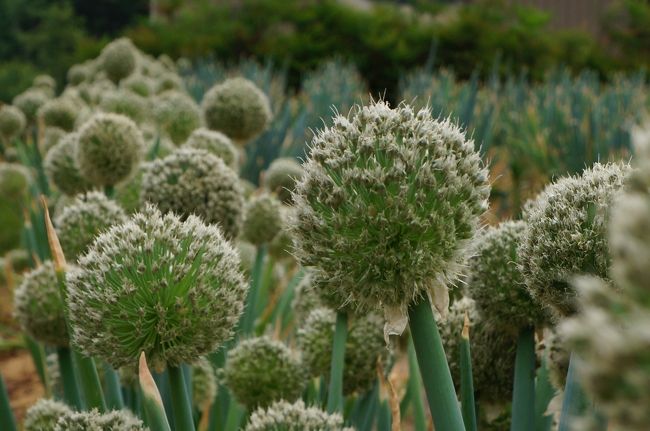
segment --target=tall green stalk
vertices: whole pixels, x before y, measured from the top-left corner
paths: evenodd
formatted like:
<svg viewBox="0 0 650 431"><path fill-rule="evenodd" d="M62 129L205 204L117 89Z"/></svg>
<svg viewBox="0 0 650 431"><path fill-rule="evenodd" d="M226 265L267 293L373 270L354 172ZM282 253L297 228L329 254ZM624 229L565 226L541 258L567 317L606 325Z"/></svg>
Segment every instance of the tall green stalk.
<svg viewBox="0 0 650 431"><path fill-rule="evenodd" d="M576 369L576 357L572 354L571 354L565 387L563 401L559 423L558 431L570 431L570 422L575 418L581 416L586 409L587 403L584 393L577 380Z"/></svg>
<svg viewBox="0 0 650 431"><path fill-rule="evenodd" d="M78 383L85 406L89 409L95 408L102 412L106 411L107 409L96 365L94 359L86 356L74 350L72 351L73 363L75 364L79 379Z"/></svg>
<svg viewBox="0 0 650 431"><path fill-rule="evenodd" d="M175 430L190 431L195 431L191 403L188 395L183 372L180 366L169 366L168 371L170 382L172 404Z"/></svg>
<svg viewBox="0 0 650 431"><path fill-rule="evenodd" d="M106 394L105 395L107 406L110 410L118 410L124 408L124 402L118 373L108 364L104 362L103 365L104 377Z"/></svg>
<svg viewBox="0 0 650 431"><path fill-rule="evenodd" d="M544 355L541 365L537 372L535 392L535 431L550 431L553 422L553 418L552 414L547 414L548 405L556 392L550 382L546 355Z"/></svg>
<svg viewBox="0 0 650 431"><path fill-rule="evenodd" d="M71 350L66 347L59 347L57 350L57 356L62 382L64 399L66 403L77 410L81 410L84 408L81 397L80 391L77 384L77 380L75 377Z"/></svg>
<svg viewBox="0 0 650 431"><path fill-rule="evenodd" d="M432 311L430 300L426 298L409 306L409 323L422 378L436 431L464 431L465 429L453 382L439 333Z"/></svg>
<svg viewBox="0 0 650 431"><path fill-rule="evenodd" d="M257 304L260 293L260 288L262 276L264 257L266 253L266 246L259 246L257 250L256 256L251 276L251 286L247 298L244 312L240 322L240 334L250 334L253 329L256 316L256 312Z"/></svg>
<svg viewBox="0 0 650 431"><path fill-rule="evenodd" d="M516 431L533 430L535 425L535 352L534 329L530 327L523 330L518 337L516 354L514 384L513 391L511 431Z"/></svg>
<svg viewBox="0 0 650 431"><path fill-rule="evenodd" d="M415 430L423 430L427 429L426 417L422 400L422 396L420 372L417 360L415 349L412 338L410 338L408 348L409 375L408 388L411 394L410 400L413 410Z"/></svg>
<svg viewBox="0 0 650 431"><path fill-rule="evenodd" d="M342 412L343 406L343 374L345 354L345 346L347 338L347 314L339 311L337 314L333 344L330 372L330 379L328 393L327 411L331 413L336 412Z"/></svg>
<svg viewBox="0 0 650 431"><path fill-rule="evenodd" d="M0 429L8 431L17 431L16 422L10 405L8 393L2 375L0 375Z"/></svg>
<svg viewBox="0 0 650 431"><path fill-rule="evenodd" d="M477 431L476 407L475 403L474 394L473 378L469 332L469 320L466 314L465 321L461 335L460 350L461 394L461 409L464 423L467 431Z"/></svg>

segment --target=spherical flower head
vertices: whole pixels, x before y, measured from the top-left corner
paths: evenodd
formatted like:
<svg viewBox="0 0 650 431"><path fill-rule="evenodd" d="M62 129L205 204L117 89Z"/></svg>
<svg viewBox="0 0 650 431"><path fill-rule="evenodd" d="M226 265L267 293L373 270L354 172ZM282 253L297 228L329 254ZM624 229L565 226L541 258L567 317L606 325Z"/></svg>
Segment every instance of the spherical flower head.
<svg viewBox="0 0 650 431"><path fill-rule="evenodd" d="M72 413L72 410L65 404L61 402L43 398L38 400L35 404L28 409L25 416L24 425L24 431L55 431L56 424L60 417L65 416Z"/></svg>
<svg viewBox="0 0 650 431"><path fill-rule="evenodd" d="M114 226L97 237L87 253L79 259L79 269L67 273L68 301L74 343L87 354L104 359L115 368L135 363L143 350L154 368L159 370L168 364L174 366L184 362L193 362L200 356L213 351L231 337L243 308L247 285L240 271L237 253L223 237L221 232L216 226L204 224L198 217L190 216L183 220L171 213L163 215L154 207L149 205L125 223Z"/></svg>
<svg viewBox="0 0 650 431"><path fill-rule="evenodd" d="M341 415L337 413L327 413L316 407L307 407L302 400L291 403L283 400L274 403L267 408L261 407L255 410L251 415L245 431L351 431L354 429L344 427L344 421Z"/></svg>
<svg viewBox="0 0 650 431"><path fill-rule="evenodd" d="M83 125L79 132L78 143L75 158L82 176L97 186L112 186L129 178L140 162L144 151L144 141L141 133L133 121L127 117L117 114L96 114Z"/></svg>
<svg viewBox="0 0 650 431"><path fill-rule="evenodd" d="M428 110L415 111L403 104L392 110L383 100L354 110L349 118L337 116L332 127L320 131L312 142L310 155L304 164L305 174L297 184L293 195L296 211L294 226L297 256L304 266L314 267L333 295L356 307L375 309L382 307L393 315L405 316L409 304L435 291L445 297L447 285L456 278L459 263L464 261L468 242L473 236L481 214L486 210L490 187L487 181L487 172L471 140L467 140L461 129L447 121L434 120Z"/></svg>
<svg viewBox="0 0 650 431"><path fill-rule="evenodd" d="M100 109L104 112L109 112L123 115L129 118L138 124L144 122L149 116L149 104L145 98L137 94L127 90L120 90L113 92L105 93L102 97L100 104Z"/></svg>
<svg viewBox="0 0 650 431"><path fill-rule="evenodd" d="M67 73L67 80L69 84L76 86L89 79L92 73L87 64L76 64L71 66Z"/></svg>
<svg viewBox="0 0 650 431"><path fill-rule="evenodd" d="M64 306L61 296L57 279L53 264L48 260L42 265L26 274L23 280L15 292L14 301L14 313L23 330L39 341L54 346L67 346L69 342L69 337L66 325Z"/></svg>
<svg viewBox="0 0 650 431"><path fill-rule="evenodd" d="M250 276L254 263L256 257L257 249L254 245L248 242L239 239L236 243L236 247L238 251L240 258L241 264L241 270L248 276Z"/></svg>
<svg viewBox="0 0 650 431"><path fill-rule="evenodd" d="M261 194L251 198L246 204L244 208L244 214L242 228L242 235L244 239L256 245L260 245L270 242L281 230L283 226L283 221L281 213L281 203L274 197L268 194Z"/></svg>
<svg viewBox="0 0 650 431"><path fill-rule="evenodd" d="M532 205L525 211L524 218L528 227L520 245L519 256L522 271L528 289L534 299L549 308L559 316L566 316L574 313L576 309L576 293L569 282L570 278L577 274L591 274L601 277L608 277L608 269L610 262L608 250L607 231L608 212L614 197L619 193L630 170L629 165L621 163L603 165L596 162L593 167L585 170L581 176L563 178L545 188Z"/></svg>
<svg viewBox="0 0 650 431"><path fill-rule="evenodd" d="M68 132L72 131L74 128L76 119L80 109L68 98L60 97L60 98L48 100L38 109L38 116L42 119L45 126L53 127L57 127Z"/></svg>
<svg viewBox="0 0 650 431"><path fill-rule="evenodd" d="M244 78L239 77L228 79L214 86L206 93L202 102L202 109L206 125L210 129L223 132L236 141L244 143L264 131L271 119L271 111L268 98L255 84Z"/></svg>
<svg viewBox="0 0 650 431"><path fill-rule="evenodd" d="M137 60L136 56L137 52L135 47L129 39L125 38L121 38L113 41L104 47L100 55L101 65L103 70L111 81L117 83L131 74L135 69Z"/></svg>
<svg viewBox="0 0 650 431"><path fill-rule="evenodd" d="M291 194L294 190L296 181L302 178L303 170L300 164L294 158L278 158L273 161L265 172L264 177L264 184L266 188L276 194L281 201L286 204L292 204L292 199Z"/></svg>
<svg viewBox="0 0 650 431"><path fill-rule="evenodd" d="M203 150L181 148L164 158L155 160L146 166L142 181L141 201L155 204L163 212L173 211L185 217L191 214L201 217L205 222L218 224L227 238L236 238L240 230L242 209L244 204L241 187L236 173L225 165L221 159Z"/></svg>
<svg viewBox="0 0 650 431"><path fill-rule="evenodd" d="M506 221L495 227L490 227L479 235L473 249L473 255L468 262L468 277L467 281L468 293L475 301L479 312L489 324L498 329L511 332L516 335L522 330L528 327L533 327L544 323L546 316L543 309L533 301L525 286L518 262L518 255L517 250L526 229L526 224L521 221Z"/></svg>
<svg viewBox="0 0 650 431"><path fill-rule="evenodd" d="M24 166L17 164L0 162L0 227L0 254L6 251L20 246L24 221L24 211L27 207L29 200L29 188L31 181L31 177L30 173Z"/></svg>
<svg viewBox="0 0 650 431"><path fill-rule="evenodd" d="M18 108L10 105L5 105L0 107L0 137L6 142L10 142L22 132L26 124L26 118L22 111Z"/></svg>
<svg viewBox="0 0 650 431"><path fill-rule="evenodd" d="M293 256L292 252L294 248L293 238L290 224L293 217L294 208L283 205L281 209L282 229L276 234L268 245L268 251L270 256L279 261L289 261L293 260Z"/></svg>
<svg viewBox="0 0 650 431"><path fill-rule="evenodd" d="M204 357L200 357L192 366L192 389L193 405L198 407L201 411L205 407L210 406L214 400L217 392L217 387L216 376L213 368L208 359Z"/></svg>
<svg viewBox="0 0 650 431"><path fill-rule="evenodd" d="M164 73L160 74L157 74L154 86L157 94L163 93L168 91L173 90L184 92L185 90L185 86L181 77L174 73Z"/></svg>
<svg viewBox="0 0 650 431"><path fill-rule="evenodd" d="M327 308L320 295L313 285L313 276L312 272L307 270L298 284L295 289L294 296L292 303L292 308L295 322L300 322L304 321L314 309L321 308Z"/></svg>
<svg viewBox="0 0 650 431"><path fill-rule="evenodd" d="M272 402L281 400L294 401L300 397L307 381L303 363L299 355L281 342L264 336L240 341L238 345L228 352L223 373L224 382L238 401L250 409L269 406Z"/></svg>
<svg viewBox="0 0 650 431"><path fill-rule="evenodd" d="M27 121L32 122L36 119L37 113L39 110L50 98L46 93L41 90L35 88L31 88L14 97L12 104L17 107L25 114Z"/></svg>
<svg viewBox="0 0 650 431"><path fill-rule="evenodd" d="M155 98L153 105L153 114L156 121L160 127L172 140L176 145L180 145L187 140L191 133L201 125L200 111L198 106L191 97L184 93L179 91L166 91Z"/></svg>
<svg viewBox="0 0 650 431"><path fill-rule="evenodd" d="M54 220L56 231L64 253L67 259L74 261L85 252L99 234L105 231L112 225L125 222L127 218L125 211L115 202L107 198L103 192L91 192L86 194L78 195L73 203L67 206Z"/></svg>
<svg viewBox="0 0 650 431"><path fill-rule="evenodd" d="M153 88L154 84L151 79L143 75L138 73L134 73L120 82L120 87L128 90L132 92L145 98L151 96L153 92Z"/></svg>
<svg viewBox="0 0 650 431"><path fill-rule="evenodd" d="M36 76L33 80L33 87L34 87L53 95L56 90L56 81L51 75L41 74Z"/></svg>
<svg viewBox="0 0 650 431"><path fill-rule="evenodd" d="M364 393L371 389L377 378L377 364L378 360L386 367L390 352L386 345L383 334L383 318L375 314L369 314L362 316L358 316L351 322L347 339L343 383L343 391L345 395L357 393ZM328 379L331 364L332 348L332 342L336 320L336 313L326 308L317 308L310 312L302 327L297 331L297 341L303 355L303 359L313 377L324 376Z"/></svg>
<svg viewBox="0 0 650 431"><path fill-rule="evenodd" d="M78 134L74 133L70 133L61 138L60 142L50 149L47 153L43 163L45 172L49 179L62 193L72 196L92 189L93 185L82 176L76 163L75 158L76 150L78 143Z"/></svg>
<svg viewBox="0 0 650 431"><path fill-rule="evenodd" d="M207 151L222 159L227 166L236 171L238 170L239 164L239 152L232 142L227 136L220 132L214 131L204 128L200 128L193 131L184 145L189 148L202 149Z"/></svg>
<svg viewBox="0 0 650 431"><path fill-rule="evenodd" d="M39 146L42 154L47 155L51 148L58 144L64 136L70 133L58 127L46 127L43 135L43 139L39 142Z"/></svg>
<svg viewBox="0 0 650 431"><path fill-rule="evenodd" d="M472 367L475 392L477 399L494 404L503 404L511 400L514 380L514 371L516 352L516 338L506 332L494 329L482 321L482 317L477 310L475 302L466 296L452 303L446 318L436 316L447 359L454 382L460 383L460 342L466 314L471 324L469 334L472 356Z"/></svg>

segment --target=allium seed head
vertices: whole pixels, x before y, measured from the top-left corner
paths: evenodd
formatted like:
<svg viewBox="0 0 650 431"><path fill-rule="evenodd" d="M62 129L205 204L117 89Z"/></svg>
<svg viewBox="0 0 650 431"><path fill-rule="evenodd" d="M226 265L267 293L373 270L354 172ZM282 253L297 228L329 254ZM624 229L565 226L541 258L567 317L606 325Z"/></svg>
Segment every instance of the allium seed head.
<svg viewBox="0 0 650 431"><path fill-rule="evenodd" d="M216 376L213 368L208 359L204 357L200 357L192 366L192 389L193 405L201 409L212 404L217 392L217 385Z"/></svg>
<svg viewBox="0 0 650 431"><path fill-rule="evenodd" d="M286 204L292 204L292 199L291 194L294 190L296 181L301 179L303 174L302 166L293 158L278 158L273 161L265 172L264 177L264 183L266 188L275 193L282 202Z"/></svg>
<svg viewBox="0 0 650 431"><path fill-rule="evenodd" d="M40 89L50 94L54 95L56 88L56 80L52 76L44 74L36 76L33 80L33 87Z"/></svg>
<svg viewBox="0 0 650 431"><path fill-rule="evenodd" d="M227 136L220 132L214 131L204 128L200 128L193 131L184 145L189 148L202 149L207 151L222 159L227 166L236 171L239 169L239 152L232 142Z"/></svg>
<svg viewBox="0 0 650 431"><path fill-rule="evenodd" d="M294 316L294 320L297 322L302 322L308 317L312 310L319 308L326 308L326 305L323 301L319 293L313 285L313 276L312 272L307 270L295 289L294 297L292 303L292 308Z"/></svg>
<svg viewBox="0 0 650 431"><path fill-rule="evenodd" d="M67 73L67 80L69 84L76 86L89 79L92 74L92 72L87 64L75 64L70 67Z"/></svg>
<svg viewBox="0 0 650 431"><path fill-rule="evenodd" d="M270 256L277 260L292 260L293 258L294 243L290 225L293 218L293 207L283 206L281 210L282 227L278 233L272 239L268 246L268 251Z"/></svg>
<svg viewBox="0 0 650 431"><path fill-rule="evenodd" d="M304 164L305 174L297 184L293 196L297 213L294 228L298 257L304 266L314 267L330 294L354 307L376 309L381 306L392 316L400 316L389 332L402 332L407 305L435 291L443 298L433 297L435 303L444 303L448 284L457 278L459 264L464 261L468 242L473 236L481 214L487 209L489 189L487 174L472 140L467 140L462 130L447 120L434 120L428 110L415 111L405 103L392 110L383 100L353 110L349 118L337 115L332 126L319 132L312 141L310 155Z"/></svg>
<svg viewBox="0 0 650 431"><path fill-rule="evenodd" d="M10 142L22 132L26 124L26 118L22 111L18 108L10 105L0 106L0 138L6 142Z"/></svg>
<svg viewBox="0 0 650 431"><path fill-rule="evenodd" d="M72 410L65 404L61 402L49 399L41 398L27 410L24 422L24 431L54 431L59 418L72 413Z"/></svg>
<svg viewBox="0 0 650 431"><path fill-rule="evenodd" d="M135 70L137 58L136 59L137 50L130 40L126 38L120 38L106 45L102 51L100 57L102 68L110 80L116 83L130 75Z"/></svg>
<svg viewBox="0 0 650 431"><path fill-rule="evenodd" d="M224 382L238 401L250 409L269 406L275 401L283 400L294 401L300 397L307 382L306 374L303 363L299 355L281 342L273 340L269 337L263 336L242 341L227 354L226 364L223 370Z"/></svg>
<svg viewBox="0 0 650 431"><path fill-rule="evenodd" d="M173 211L185 217L193 213L202 218L205 222L218 224L227 238L234 238L238 235L241 223L241 216L244 203L241 189L237 174L225 165L221 159L203 150L180 148L165 158L156 160L146 166L142 181L141 201L155 203L163 213Z"/></svg>
<svg viewBox="0 0 650 431"><path fill-rule="evenodd" d="M61 97L46 101L38 110L38 116L41 117L45 126L53 127L57 127L66 131L69 132L73 130L75 126L75 122L79 113L79 108L69 97Z"/></svg>
<svg viewBox="0 0 650 431"><path fill-rule="evenodd" d="M117 114L96 114L83 125L79 132L76 156L76 161L83 176L97 186L112 186L130 177L139 164L144 152L144 141L141 133L133 121L127 117Z"/></svg>
<svg viewBox="0 0 650 431"><path fill-rule="evenodd" d="M118 90L118 91L106 93L101 97L100 107L103 112L107 112L119 114L126 116L138 124L144 122L149 116L150 112L148 101L143 97L129 90Z"/></svg>
<svg viewBox="0 0 650 431"><path fill-rule="evenodd" d="M41 90L35 88L31 88L14 97L12 102L14 106L18 107L25 115L28 121L33 122L36 118L38 110L51 98L46 93Z"/></svg>
<svg viewBox="0 0 650 431"><path fill-rule="evenodd" d="M50 181L63 193L70 196L87 191L93 188L92 184L82 177L75 160L76 149L78 144L78 133L70 133L61 138L59 142L47 152L44 162L44 169Z"/></svg>
<svg viewBox="0 0 650 431"><path fill-rule="evenodd" d="M160 127L171 139L176 145L180 145L187 140L191 133L201 125L200 111L198 106L191 97L184 93L179 91L171 90L158 95L153 102L153 114L156 121Z"/></svg>
<svg viewBox="0 0 650 431"><path fill-rule="evenodd" d="M90 411L78 412L70 411L60 417L53 431L148 431L140 419L136 418L133 414L126 410L115 410L101 415L96 409Z"/></svg>
<svg viewBox="0 0 650 431"><path fill-rule="evenodd" d="M65 319L64 305L62 300L56 275L53 264L48 260L42 265L26 274L23 280L15 292L14 301L14 310L16 318L24 331L32 336L37 340L52 346L67 346L69 342L69 337Z"/></svg>
<svg viewBox="0 0 650 431"><path fill-rule="evenodd" d="M154 207L148 204L143 211L132 216L128 222L114 226L97 237L87 253L79 259L79 268L67 274L70 317L74 343L88 355L97 356L107 361L115 368L135 363L143 350L154 368L194 361L200 356L213 351L231 337L243 308L247 285L240 271L237 253L224 238L217 226L204 224L198 217L190 216L183 220L171 213L163 215Z"/></svg>
<svg viewBox="0 0 650 431"><path fill-rule="evenodd" d="M307 407L302 400L291 403L283 400L274 403L267 408L261 407L256 410L251 414L248 425L246 426L245 431L353 431L353 429L344 427L344 419L337 413L330 414L323 411L317 407Z"/></svg>
<svg viewBox="0 0 650 431"><path fill-rule="evenodd" d="M548 186L525 211L524 218L528 225L519 250L519 258L521 268L528 290L536 301L548 307L560 316L566 316L576 312L576 293L569 281L574 275L587 273L602 277L608 277L609 257L607 236L606 232L609 208L616 194L620 192L624 181L630 171L629 165L621 163L603 165L596 162L593 167L585 170L581 176L563 178Z"/></svg>
<svg viewBox="0 0 650 431"><path fill-rule="evenodd" d="M54 223L64 253L67 259L74 261L85 252L99 234L107 229L112 225L125 222L127 218L125 211L115 202L107 198L103 192L92 192L87 194L78 195L73 203L65 207L63 211L55 218Z"/></svg>
<svg viewBox="0 0 650 431"><path fill-rule="evenodd" d="M61 128L55 127L46 127L44 133L43 139L40 143L40 147L41 153L47 155L51 149L60 142L62 138L72 132L67 132Z"/></svg>
<svg viewBox="0 0 650 431"><path fill-rule="evenodd" d="M268 194L262 194L257 196L253 196L246 204L244 208L244 214L242 228L242 238L251 243L257 245L268 243L279 233L283 226L283 222L281 213L282 207L280 202L274 197Z"/></svg>
<svg viewBox="0 0 650 431"><path fill-rule="evenodd" d="M247 79L239 77L228 79L212 87L204 96L202 106L205 122L208 128L225 133L229 137L238 142L244 143L261 133L267 126L271 118L271 111L268 98L257 86Z"/></svg>
<svg viewBox="0 0 650 431"><path fill-rule="evenodd" d="M149 78L143 75L138 73L134 73L120 82L120 87L128 90L134 93L143 97L148 97L152 95L154 85L153 81Z"/></svg>

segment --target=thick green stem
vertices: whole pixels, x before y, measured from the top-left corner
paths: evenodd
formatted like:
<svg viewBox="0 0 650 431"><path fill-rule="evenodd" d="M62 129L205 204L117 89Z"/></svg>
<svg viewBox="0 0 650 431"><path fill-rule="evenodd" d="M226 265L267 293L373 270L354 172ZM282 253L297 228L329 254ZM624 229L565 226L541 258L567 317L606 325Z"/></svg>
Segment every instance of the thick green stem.
<svg viewBox="0 0 650 431"><path fill-rule="evenodd" d="M534 329L530 327L523 329L519 336L517 343L512 408L512 418L510 430L515 431L533 430L535 422L535 352Z"/></svg>
<svg viewBox="0 0 650 431"><path fill-rule="evenodd" d="M453 382L437 326L434 319L429 298L425 299L416 304L412 304L409 308L409 323L417 356L421 374L434 424L436 431L464 431L465 429L459 405L457 400Z"/></svg>
<svg viewBox="0 0 650 431"><path fill-rule="evenodd" d="M62 382L64 399L67 404L77 410L83 410L84 406L83 407L80 391L75 376L71 350L66 347L59 347L57 350L57 355Z"/></svg>
<svg viewBox="0 0 650 431"><path fill-rule="evenodd" d="M464 423L467 431L477 431L476 408L474 394L473 377L471 357L471 351L469 333L469 323L467 317L461 336L460 349L461 393L461 409Z"/></svg>
<svg viewBox="0 0 650 431"><path fill-rule="evenodd" d="M546 355L542 358L542 363L537 372L535 391L535 431L550 431L553 421L553 414L547 414L548 406L555 393L555 390L550 382Z"/></svg>
<svg viewBox="0 0 650 431"><path fill-rule="evenodd" d="M259 294L262 276L263 265L266 248L264 246L260 246L257 250L256 256L251 276L251 283L247 298L245 309L240 324L240 333L246 335L251 333L256 319L256 310Z"/></svg>
<svg viewBox="0 0 650 431"><path fill-rule="evenodd" d="M577 380L576 369L576 360L575 355L571 354L565 387L563 401L559 423L558 431L570 431L570 422L577 417L581 416L587 408L587 402L584 393Z"/></svg>
<svg viewBox="0 0 650 431"><path fill-rule="evenodd" d="M40 379L46 390L46 395L49 395L51 390L50 385L51 384L45 370L45 354L43 346L39 343L35 341L31 336L24 335L25 344L30 352L31 356Z"/></svg>
<svg viewBox="0 0 650 431"><path fill-rule="evenodd" d="M343 406L343 375L345 352L345 348L347 337L347 317L346 313L338 311L337 314L333 344L330 372L330 379L328 393L327 411L331 413L338 412L342 412Z"/></svg>
<svg viewBox="0 0 650 431"><path fill-rule="evenodd" d="M415 430L423 430L427 429L426 417L422 400L422 387L419 367L417 362L417 358L412 338L410 338L408 348L409 374L408 387L411 394L411 403L413 410Z"/></svg>
<svg viewBox="0 0 650 431"><path fill-rule="evenodd" d="M192 412L192 407L187 393L187 389L185 383L184 374L180 366L168 367L168 372L170 381L172 404L173 408L174 426L175 430L180 431L193 431L195 430Z"/></svg>
<svg viewBox="0 0 650 431"><path fill-rule="evenodd" d="M124 406L124 402L118 373L108 364L104 362L103 364L104 378L106 386L106 399L107 407L111 410L121 410Z"/></svg>
<svg viewBox="0 0 650 431"><path fill-rule="evenodd" d="M0 429L8 431L15 431L17 430L15 418L12 411L9 400L9 396L2 375L0 375Z"/></svg>
<svg viewBox="0 0 650 431"><path fill-rule="evenodd" d="M88 409L96 408L101 412L106 411L106 404L94 359L86 356L76 351L73 351L73 360L77 370L79 379L79 387L85 404Z"/></svg>

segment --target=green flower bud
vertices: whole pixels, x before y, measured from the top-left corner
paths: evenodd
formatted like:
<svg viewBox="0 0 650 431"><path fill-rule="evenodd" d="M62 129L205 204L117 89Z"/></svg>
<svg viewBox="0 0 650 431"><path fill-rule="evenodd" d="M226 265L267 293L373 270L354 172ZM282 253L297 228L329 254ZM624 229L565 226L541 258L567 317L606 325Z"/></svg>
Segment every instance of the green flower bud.
<svg viewBox="0 0 650 431"><path fill-rule="evenodd" d="M497 329L513 333L516 337L519 332L528 327L535 327L545 322L546 316L543 309L533 301L525 287L524 280L519 267L517 249L522 239L526 229L526 224L521 221L507 221L501 223L497 228L492 227L480 234L474 247L474 253L468 264L468 278L467 283L469 295L475 300L477 308L484 321Z"/></svg>
<svg viewBox="0 0 650 431"><path fill-rule="evenodd" d="M86 179L98 186L112 186L130 177L139 164L144 152L144 141L141 133L133 121L126 117L118 114L96 114L82 126L79 132L78 144L75 158L81 173Z"/></svg>
<svg viewBox="0 0 650 431"><path fill-rule="evenodd" d="M108 229L112 225L125 222L127 218L125 211L113 201L107 198L105 194L100 192L92 192L87 194L78 195L73 203L67 206L54 220L58 237L66 258L73 261L86 252L96 236Z"/></svg>
<svg viewBox="0 0 650 431"><path fill-rule="evenodd" d="M100 107L102 111L124 115L139 124L145 121L149 115L149 105L146 99L128 90L119 90L114 92L106 93L103 95L100 103Z"/></svg>
<svg viewBox="0 0 650 431"><path fill-rule="evenodd" d="M201 409L211 405L217 393L217 387L216 376L211 364L205 357L202 357L192 365L192 389L193 405Z"/></svg>
<svg viewBox="0 0 650 431"><path fill-rule="evenodd" d="M224 133L237 142L244 143L264 131L271 119L271 111L268 98L257 86L247 79L239 77L228 79L212 87L204 96L202 106L205 122L208 128Z"/></svg>
<svg viewBox="0 0 650 431"><path fill-rule="evenodd" d="M34 121L40 108L51 98L41 90L33 88L31 88L14 97L12 104L17 107L25 114L25 116L30 123Z"/></svg>
<svg viewBox="0 0 650 431"><path fill-rule="evenodd" d="M222 133L202 128L200 128L193 131L184 145L189 148L202 149L207 151L222 159L227 166L236 171L238 170L239 164L239 154L237 149L229 138Z"/></svg>
<svg viewBox="0 0 650 431"><path fill-rule="evenodd" d="M5 105L0 107L0 138L6 142L11 142L14 138L18 137L25 127L26 123L26 118L22 111L18 108L10 105Z"/></svg>
<svg viewBox="0 0 650 431"><path fill-rule="evenodd" d="M270 195L266 194L252 197L246 204L244 208L244 215L242 227L242 235L244 239L256 245L265 244L272 240L281 230L283 226L283 222L281 214L281 204L277 199Z"/></svg>
<svg viewBox="0 0 650 431"><path fill-rule="evenodd" d="M278 233L276 234L268 245L268 251L270 256L277 260L293 260L293 248L294 250L293 236L291 230L291 221L293 217L293 207L282 206L281 211L282 227Z"/></svg>
<svg viewBox="0 0 650 431"><path fill-rule="evenodd" d="M67 80L70 85L76 86L89 79L92 73L87 64L76 64L71 66L67 73Z"/></svg>
<svg viewBox="0 0 650 431"><path fill-rule="evenodd" d="M21 236L24 220L24 211L28 204L29 188L31 181L31 177L29 172L24 166L16 164L0 162L0 209L0 250L0 254L19 246L21 242Z"/></svg>
<svg viewBox="0 0 650 431"><path fill-rule="evenodd" d="M254 411L251 415L245 431L353 431L353 429L344 427L344 422L342 417L337 413L330 414L323 411L316 407L306 407L302 399L292 403L285 401L279 401L274 403L267 408L261 407Z"/></svg>
<svg viewBox="0 0 650 431"><path fill-rule="evenodd" d="M110 80L116 83L130 75L135 70L136 64L136 58L137 50L130 40L126 38L121 38L113 41L104 47L100 55L100 59L102 68Z"/></svg>
<svg viewBox="0 0 650 431"><path fill-rule="evenodd" d="M473 236L481 214L486 210L490 187L485 169L472 141L467 141L461 129L447 121L434 120L428 110L415 111L403 104L392 110L383 100L353 110L349 119L338 115L332 127L319 132L312 142L310 155L303 165L306 174L297 184L293 197L297 213L294 225L297 256L303 265L313 267L331 296L339 298L340 304L376 310L381 307L392 317L388 332L397 333L402 331L408 305L425 295L431 294L435 302L445 302L448 284L457 278L460 264L464 261L468 242Z"/></svg>
<svg viewBox="0 0 650 431"><path fill-rule="evenodd" d="M389 351L385 344L383 328L383 318L375 314L369 314L355 318L349 326L349 331L346 343L343 385L343 393L347 395L358 393L362 394L371 389L376 380L378 359L386 367L389 357ZM325 376L328 381L331 364L332 344L336 319L336 313L326 308L317 308L310 312L303 326L297 331L297 343L303 354L303 359L313 377Z"/></svg>
<svg viewBox="0 0 650 431"><path fill-rule="evenodd" d="M126 223L114 226L97 238L86 254L79 258L79 269L67 273L68 301L74 343L87 354L104 359L115 368L135 363L143 350L154 369L162 369L166 364L175 365L185 362L192 362L200 356L213 351L230 338L242 312L248 286L239 270L239 260L237 254L216 226L204 224L198 217L190 215L183 221L173 213L162 215L155 207L148 205Z"/></svg>
<svg viewBox="0 0 650 431"><path fill-rule="evenodd" d="M182 80L179 76L174 73L162 73L155 78L157 78L155 84L156 93L159 94L169 91L185 92L185 86Z"/></svg>
<svg viewBox="0 0 650 431"><path fill-rule="evenodd" d="M51 76L45 74L41 74L36 76L33 80L33 87L40 89L48 94L52 96L55 94L56 88L56 83L55 79Z"/></svg>
<svg viewBox="0 0 650 431"><path fill-rule="evenodd" d="M69 132L73 130L75 126L75 122L79 113L79 108L70 98L60 97L60 98L48 100L38 109L38 116L41 117L45 126L53 127L57 127L66 131Z"/></svg>
<svg viewBox="0 0 650 431"><path fill-rule="evenodd" d="M28 409L25 416L24 425L24 431L54 431L59 418L72 413L72 410L65 404L58 401L43 398L38 400L35 404Z"/></svg>
<svg viewBox="0 0 650 431"><path fill-rule="evenodd" d="M278 158L273 161L265 172L264 177L264 184L266 188L275 193L282 202L286 204L292 204L292 199L291 194L294 190L296 181L301 179L303 174L303 170L300 164L294 158Z"/></svg>
<svg viewBox="0 0 650 431"><path fill-rule="evenodd" d="M294 401L300 397L307 382L303 363L299 355L282 343L265 336L241 341L238 345L228 352L223 374L224 381L238 402L250 409L269 406L275 401L283 400Z"/></svg>
<svg viewBox="0 0 650 431"><path fill-rule="evenodd" d="M147 97L151 96L153 92L153 88L154 84L151 79L140 74L134 73L120 82L120 87L130 91L134 93L143 97Z"/></svg>
<svg viewBox="0 0 650 431"><path fill-rule="evenodd" d="M53 264L48 261L25 275L24 279L15 292L14 301L14 308L15 316L24 331L43 343L55 346L67 346L69 341L64 312L64 305L60 295L59 286Z"/></svg>
<svg viewBox="0 0 650 431"><path fill-rule="evenodd" d="M621 190L624 181L630 170L629 165L620 163L602 165L597 163L591 168L585 170L581 176L563 178L548 186L525 212L524 217L528 227L520 245L519 256L522 271L528 290L536 301L550 308L560 316L566 316L574 313L576 309L576 293L568 280L575 275L587 273L602 277L608 277L609 256L606 230L609 208L615 195Z"/></svg>
<svg viewBox="0 0 650 431"><path fill-rule="evenodd" d="M200 111L198 106L190 96L179 91L166 91L155 98L153 102L153 112L155 120L160 127L171 139L177 146L186 141L192 132L196 129L200 127L201 122Z"/></svg>
<svg viewBox="0 0 650 431"><path fill-rule="evenodd" d="M245 241L239 240L236 244L237 249L239 254L241 263L240 262L242 272L248 276L250 276L255 259L257 251L256 247L252 244Z"/></svg>
<svg viewBox="0 0 650 431"><path fill-rule="evenodd" d="M53 147L48 151L43 163L45 172L52 183L63 193L71 196L92 189L92 184L82 177L75 161L75 155L77 150L78 140L78 133L71 133L66 135Z"/></svg>
<svg viewBox="0 0 650 431"><path fill-rule="evenodd" d="M202 218L205 222L218 224L227 238L236 238L240 228L243 203L242 191L236 173L226 166L221 159L203 150L181 148L163 159L155 160L146 166L142 181L141 198L142 202L152 202L164 213L172 211L185 216L194 214Z"/></svg>

